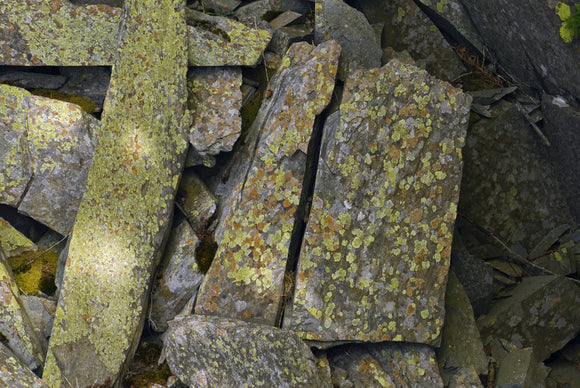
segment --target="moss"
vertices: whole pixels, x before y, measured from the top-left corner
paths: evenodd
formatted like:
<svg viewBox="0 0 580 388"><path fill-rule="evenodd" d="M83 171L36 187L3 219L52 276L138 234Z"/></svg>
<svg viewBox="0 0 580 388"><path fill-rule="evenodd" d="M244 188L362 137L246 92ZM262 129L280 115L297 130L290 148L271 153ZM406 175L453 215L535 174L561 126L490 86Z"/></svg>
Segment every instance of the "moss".
<svg viewBox="0 0 580 388"><path fill-rule="evenodd" d="M569 6L565 3L559 2L556 6L556 13L561 18L562 24L560 30L560 35L564 42L569 44L572 40L580 35L580 4L576 4L576 12L572 14Z"/></svg>
<svg viewBox="0 0 580 388"><path fill-rule="evenodd" d="M123 380L123 386L133 388L148 388L156 384L164 385L172 374L166 361L158 366L158 360L161 353L161 347L155 343L143 342L140 345L136 353L132 364L127 373L127 377Z"/></svg>
<svg viewBox="0 0 580 388"><path fill-rule="evenodd" d="M209 269L216 253L218 245L215 241L214 237L212 233L204 229L203 231L196 231L200 242L195 254L195 258L198 266L201 272L205 274Z"/></svg>
<svg viewBox="0 0 580 388"><path fill-rule="evenodd" d="M15 281L18 287L24 292L29 295L38 295L39 291L47 295L53 295L56 290L55 278L58 260L59 255L55 252L51 250L44 252L40 257L38 252L26 252L20 255L7 259L13 270Z"/></svg>
<svg viewBox="0 0 580 388"><path fill-rule="evenodd" d="M62 101L73 103L81 107L85 111L90 114L96 113L96 106L89 98L80 96L73 94L63 93L48 89L36 89L31 92L32 94L44 97L46 97Z"/></svg>

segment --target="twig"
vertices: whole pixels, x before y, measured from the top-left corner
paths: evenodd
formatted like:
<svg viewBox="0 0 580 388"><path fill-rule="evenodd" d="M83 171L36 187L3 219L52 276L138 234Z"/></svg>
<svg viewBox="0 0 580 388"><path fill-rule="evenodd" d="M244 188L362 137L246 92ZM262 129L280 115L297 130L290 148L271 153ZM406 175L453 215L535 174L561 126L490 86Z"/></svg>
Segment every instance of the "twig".
<svg viewBox="0 0 580 388"><path fill-rule="evenodd" d="M46 253L59 244L67 238L71 236L70 232L69 234L65 236L61 239L55 243L50 246L39 254L24 264L19 267L19 269L24 266L26 266L30 265L39 258Z"/></svg>

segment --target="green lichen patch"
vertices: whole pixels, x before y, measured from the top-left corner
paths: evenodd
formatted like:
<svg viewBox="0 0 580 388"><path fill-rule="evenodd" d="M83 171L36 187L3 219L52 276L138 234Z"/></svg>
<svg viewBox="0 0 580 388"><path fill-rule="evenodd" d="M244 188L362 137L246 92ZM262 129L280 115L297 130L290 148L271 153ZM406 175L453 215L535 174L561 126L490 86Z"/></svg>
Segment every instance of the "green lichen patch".
<svg viewBox="0 0 580 388"><path fill-rule="evenodd" d="M189 123L186 119L186 74L187 68L186 47L185 0L127 0L125 4L117 54L105 103L99 139L83 198L76 218L65 269L63 286L56 312L43 378L51 387L65 386L64 381L73 381L80 386L109 383L116 381L128 355L132 354L140 335L145 316L145 305L155 263L166 232L187 148L184 133ZM91 365L91 368L81 368L76 365Z"/></svg>
<svg viewBox="0 0 580 388"><path fill-rule="evenodd" d="M295 330L306 339L320 341L402 341L434 344L438 342L444 316L443 302L461 175L461 150L463 146L471 97L413 66L392 61L380 69L357 72L347 79L339 112L330 116L325 126L313 200L298 266L297 281L292 313L284 319L284 327Z"/></svg>
<svg viewBox="0 0 580 388"><path fill-rule="evenodd" d="M274 94L264 102L246 140L246 149L239 153L247 156L244 160L234 162L238 171L231 174L239 180L232 180L231 192L223 202L224 209L221 216L221 222L216 231L216 239L219 245L216 257L205 278L197 300L196 313L221 315L259 323L274 325L283 294L283 280L287 256L294 223L294 216L300 199L305 155L315 117L329 103L333 89L340 47L332 41L315 47L302 43L293 45L283 60L283 65L271 81L270 88Z"/></svg>
<svg viewBox="0 0 580 388"><path fill-rule="evenodd" d="M45 383L32 372L29 367L22 363L4 344L0 343L0 366L0 385L7 387L23 387L42 388L47 387Z"/></svg>

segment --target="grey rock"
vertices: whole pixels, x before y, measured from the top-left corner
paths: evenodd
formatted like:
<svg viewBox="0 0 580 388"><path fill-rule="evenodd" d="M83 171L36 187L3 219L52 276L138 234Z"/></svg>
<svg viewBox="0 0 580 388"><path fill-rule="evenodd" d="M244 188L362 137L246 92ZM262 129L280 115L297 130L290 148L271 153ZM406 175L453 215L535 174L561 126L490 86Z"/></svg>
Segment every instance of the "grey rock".
<svg viewBox="0 0 580 388"><path fill-rule="evenodd" d="M471 368L440 368L440 373L446 388L483 388L483 385L476 372Z"/></svg>
<svg viewBox="0 0 580 388"><path fill-rule="evenodd" d="M462 164L460 154L464 139L471 98L448 84L430 77L426 71L394 61L378 69L353 71L347 80L339 112L332 114L325 125L312 205L299 258L292 312L284 315L284 327L294 330L308 340L321 341L400 341L438 344L444 317L443 301L448 270Z"/></svg>
<svg viewBox="0 0 580 388"><path fill-rule="evenodd" d="M509 353L502 360L497 373L496 382L497 386L510 386L519 385L522 387L534 387L541 388L546 387L545 380L549 373L549 369L542 363L535 362L533 348L517 349Z"/></svg>
<svg viewBox="0 0 580 388"><path fill-rule="evenodd" d="M179 185L176 203L187 218L192 228L199 231L205 229L209 221L216 211L217 206L217 202L215 197L209 190L203 181L191 170L185 170L182 175L182 179Z"/></svg>
<svg viewBox="0 0 580 388"><path fill-rule="evenodd" d="M48 74L17 71L7 71L0 74L0 80L3 83L18 87L29 89L58 89L66 82L66 77L59 75Z"/></svg>
<svg viewBox="0 0 580 388"><path fill-rule="evenodd" d="M50 336L56 307L56 302L52 300L35 296L21 295L20 300L23 307L26 311L32 325L41 344L44 351L48 350L48 340Z"/></svg>
<svg viewBox="0 0 580 388"><path fill-rule="evenodd" d="M529 256L533 258L539 256L543 254L551 248L559 239L563 235L570 230L570 226L566 224L558 225L558 226L547 233L530 252Z"/></svg>
<svg viewBox="0 0 580 388"><path fill-rule="evenodd" d="M241 321L215 317L195 315L187 317L180 317L170 322L170 327L165 337L163 351L171 369L183 383L191 386L230 387L250 386L255 387L331 387L330 381L323 379L318 373L315 357L307 346L300 338L290 331L262 325L251 324Z"/></svg>
<svg viewBox="0 0 580 388"><path fill-rule="evenodd" d="M18 388L48 388L48 386L39 378L12 353L4 344L0 343L0 369L0 385L5 387Z"/></svg>
<svg viewBox="0 0 580 388"><path fill-rule="evenodd" d="M239 0L203 0L203 6L205 11L210 11L217 14L224 15L228 15L238 7L242 2Z"/></svg>
<svg viewBox="0 0 580 388"><path fill-rule="evenodd" d="M81 67L68 66L64 67L60 67L60 73L66 76L67 80L59 90L59 92L72 94L89 98L95 105L98 111L102 110L107 90L109 86L111 72L110 67L103 66Z"/></svg>
<svg viewBox="0 0 580 388"><path fill-rule="evenodd" d="M376 68L380 67L382 53L379 42L377 42L373 29L363 14L340 0L322 0L317 4L316 13L315 42L319 43L329 39L337 41L342 48L339 64L339 69L337 77L341 80L346 80L347 75L352 71L359 68L363 69Z"/></svg>

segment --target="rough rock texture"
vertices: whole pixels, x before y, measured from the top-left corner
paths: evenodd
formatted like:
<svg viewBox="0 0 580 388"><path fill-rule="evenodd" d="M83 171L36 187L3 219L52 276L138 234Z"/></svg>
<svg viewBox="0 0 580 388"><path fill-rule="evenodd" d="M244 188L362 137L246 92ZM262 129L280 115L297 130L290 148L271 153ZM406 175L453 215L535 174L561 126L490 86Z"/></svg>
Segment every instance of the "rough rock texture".
<svg viewBox="0 0 580 388"><path fill-rule="evenodd" d="M488 343L493 336L508 340L520 347L532 347L539 362L546 359L554 352L560 349L580 332L580 313L577 307L580 302L580 287L573 281L564 277L552 276L523 277L522 282L511 292L511 296L494 304L487 315L480 317L477 323L484 343Z"/></svg>
<svg viewBox="0 0 580 388"><path fill-rule="evenodd" d="M77 67L67 66L59 68L59 72L66 76L66 82L58 91L63 93L67 93L82 96L88 98L94 103L97 110L101 112L107 91L109 86L111 71L110 67L105 66L99 67L94 66L90 67Z"/></svg>
<svg viewBox="0 0 580 388"><path fill-rule="evenodd" d="M216 256L200 290L195 313L216 315L275 325L283 295L283 282L290 241L295 219L294 215L300 200L306 153L315 118L329 102L332 94L340 49L336 42L327 42L314 47L303 42L293 45L284 58L282 65L268 87L274 93L269 99L265 99L256 119L250 128L243 160L235 162L231 175L237 179L230 184L230 191L223 194L221 222L216 231L216 240L219 244Z"/></svg>
<svg viewBox="0 0 580 388"><path fill-rule="evenodd" d="M148 318L156 331L164 332L168 327L167 322L174 318L183 308L197 290L203 279L203 275L200 271L195 258L195 252L199 245L199 239L187 221L184 220L172 229L169 240L165 249L160 272L160 278L156 283L151 295L151 312Z"/></svg>
<svg viewBox="0 0 580 388"><path fill-rule="evenodd" d="M488 363L469 300L459 281L452 271L449 275L445 298L445 324L443 329L441 345L437 353L439 366L442 368L469 368L474 370L477 375L482 375L487 373L488 367Z"/></svg>
<svg viewBox="0 0 580 388"><path fill-rule="evenodd" d="M7 259L13 256L17 256L25 252L33 251L37 251L38 247L30 240L0 216L0 250L6 259Z"/></svg>
<svg viewBox="0 0 580 388"><path fill-rule="evenodd" d="M27 314L43 349L48 349L48 340L51 333L54 313L56 309L56 302L50 299L29 295L21 295L19 298L21 303Z"/></svg>
<svg viewBox="0 0 580 388"><path fill-rule="evenodd" d="M214 214L217 207L217 203L215 197L209 190L203 181L191 170L187 169L183 173L181 181L178 189L177 202L190 224L194 229L203 228L207 225L208 221Z"/></svg>
<svg viewBox="0 0 580 388"><path fill-rule="evenodd" d="M78 212L68 254L63 285L58 305L43 377L50 386L65 386L64 381L75 381L81 386L115 382L127 358L131 358L140 336L153 267L167 229L187 146L184 134L190 123L185 119L186 97L186 26L183 11L186 1L158 0L135 1L126 0L118 53L114 66L102 120L102 129L84 196Z"/></svg>
<svg viewBox="0 0 580 388"><path fill-rule="evenodd" d="M0 72L0 82L13 86L30 89L57 89L65 83L66 77L60 75L42 74L19 71L8 71L10 70Z"/></svg>
<svg viewBox="0 0 580 388"><path fill-rule="evenodd" d="M199 387L309 387L316 388L331 387L330 381L323 379L318 373L315 359L309 348L300 338L290 331L228 319L196 315L178 318L171 322L165 338L164 352L171 369L184 384Z"/></svg>
<svg viewBox="0 0 580 388"><path fill-rule="evenodd" d="M450 369L440 369L441 376L443 381L446 388L464 388L468 387L473 388L483 388L480 378L474 370L470 368L454 368Z"/></svg>
<svg viewBox="0 0 580 388"><path fill-rule="evenodd" d="M117 47L117 32L121 18L121 9L101 4L97 5L77 6L66 0L5 0L0 5L0 53L0 64L13 65L84 66L112 65ZM193 25L188 27L188 56L191 66L256 65L271 36L270 32L241 24L224 18L208 16L190 10L188 23Z"/></svg>
<svg viewBox="0 0 580 388"><path fill-rule="evenodd" d="M48 386L39 378L12 353L4 344L0 343L0 385L5 387L18 388L44 388Z"/></svg>
<svg viewBox="0 0 580 388"><path fill-rule="evenodd" d="M189 135L189 140L199 156L215 155L224 151L231 151L235 142L238 138L241 130L241 119L240 114L242 95L240 87L242 83L242 74L240 68L213 68L192 68L188 74L188 108L192 115L192 126Z"/></svg>
<svg viewBox="0 0 580 388"><path fill-rule="evenodd" d="M320 341L401 341L437 344L444 317L443 303L461 175L461 155L471 98L448 84L430 77L423 69L393 61L379 69L353 72L347 80L339 112L332 115L325 126L313 200L299 261L292 314L284 317L284 327L297 331L304 339Z"/></svg>
<svg viewBox="0 0 580 388"><path fill-rule="evenodd" d="M32 95L23 89L0 84L0 115L2 119L0 126L0 134L6 141L0 145L0 202L16 207L24 213L64 235L71 231L79 204L85 188L88 173L94 152L94 146L99 128L99 122L75 104Z"/></svg>
<svg viewBox="0 0 580 388"><path fill-rule="evenodd" d="M578 70L576 64L580 62L579 40L566 44L559 35L561 21L556 12L557 1L546 1L524 0L516 2L505 0L480 1L476 0L419 0L424 4L430 6L432 10L451 24L449 32L458 31L489 60L500 65L500 69L517 82L526 92L538 95L542 89L552 94L580 96L580 83L571 81L577 78Z"/></svg>
<svg viewBox="0 0 580 388"><path fill-rule="evenodd" d="M545 133L551 145L549 150L550 156L553 162L558 180L569 207L577 223L580 223L580 108L569 106L566 102L559 98L545 94L542 99L542 111L544 115L544 123Z"/></svg>
<svg viewBox="0 0 580 388"><path fill-rule="evenodd" d="M491 107L494 120L481 119L470 127L463 152L464 158L464 178L462 182L459 210L468 220L494 234L509 246L520 242L528 252L551 230L559 225L572 223L572 218L562 195L546 150L538 137L514 104L502 100Z"/></svg>
<svg viewBox="0 0 580 388"><path fill-rule="evenodd" d="M544 382L549 373L549 368L545 367L543 363L539 363L535 360L534 353L534 349L530 348L525 348L512 351L507 354L501 361L497 375L496 382L497 386L510 383L514 383L519 384L523 387L546 387Z"/></svg>
<svg viewBox="0 0 580 388"><path fill-rule="evenodd" d="M351 70L360 68L364 69L380 67L382 52L378 41L372 28L363 14L340 0L321 0L316 2L316 17L315 42L319 43L328 40L335 40L341 45L341 55L337 77L344 81Z"/></svg>
<svg viewBox="0 0 580 388"><path fill-rule="evenodd" d="M329 360L333 374L333 380L338 386L365 387L443 387L433 349L426 345L384 342L379 344L352 345L342 346L329 351Z"/></svg>
<svg viewBox="0 0 580 388"><path fill-rule="evenodd" d="M20 293L13 277L12 272L1 250L0 251L0 334L3 340L2 342L7 345L18 358L23 363L29 368L33 370L42 367L44 359L44 351L33 327L19 299ZM4 353L2 357L7 357Z"/></svg>

